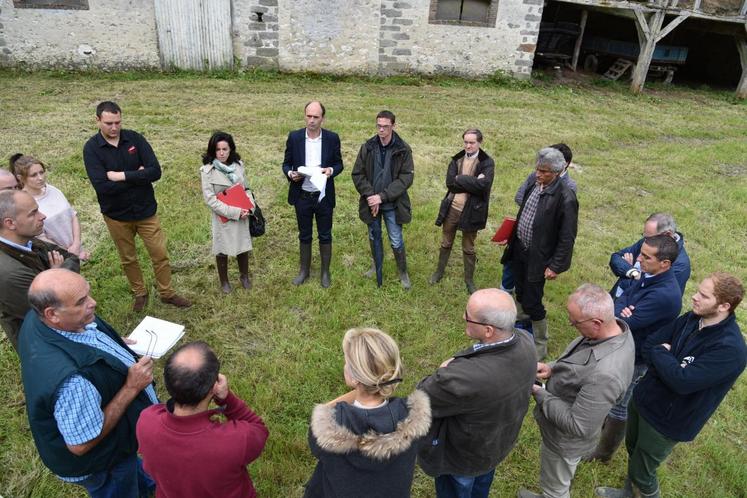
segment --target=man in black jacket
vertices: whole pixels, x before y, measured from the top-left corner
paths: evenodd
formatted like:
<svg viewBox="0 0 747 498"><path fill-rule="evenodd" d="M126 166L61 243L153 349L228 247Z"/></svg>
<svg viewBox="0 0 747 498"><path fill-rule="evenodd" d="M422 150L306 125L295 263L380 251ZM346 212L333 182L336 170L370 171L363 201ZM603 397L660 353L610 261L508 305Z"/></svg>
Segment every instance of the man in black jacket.
<svg viewBox="0 0 747 498"><path fill-rule="evenodd" d="M484 137L479 129L467 129L463 134L464 150L452 157L446 176L447 193L442 201L436 222L436 226L442 226L443 233L437 269L428 281L432 284L439 282L443 276L451 251L457 229L462 231L462 247L464 266L464 278L467 290L471 295L476 289L473 278L476 263L475 242L477 231L485 227L488 215L489 200L494 174L494 160L480 148Z"/></svg>
<svg viewBox="0 0 747 498"><path fill-rule="evenodd" d="M381 221L383 217L387 228L387 232L397 265L402 288L409 289L411 285L407 269L405 246L403 238L402 225L411 221L411 205L407 190L412 185L414 177L414 166L411 148L395 131L395 116L392 112L385 110L378 113L376 120L377 134L361 146L352 173L353 182L360 195L359 204L359 217L368 226L369 238L373 250L375 230L381 233ZM372 277L374 267L366 274Z"/></svg>
<svg viewBox="0 0 747 498"><path fill-rule="evenodd" d="M536 183L525 191L522 203L517 216L517 222L501 262L511 262L516 278L516 298L519 311L519 319L526 319L526 314L531 319L538 361L547 356L548 326L545 308L542 302L545 281L555 279L557 275L569 269L577 232L578 204L575 194L566 183L558 180L566 164L562 152L548 146L538 152L536 164Z"/></svg>
<svg viewBox="0 0 747 498"><path fill-rule="evenodd" d="M702 281L692 300L692 310L648 337L641 351L650 368L637 387L628 408L626 443L628 454L628 472L624 488L597 487L596 496L611 498L628 498L634 496L658 498L660 494L656 471L678 442L692 441L715 411L744 369L747 362L747 346L735 318L735 310L744 297L744 287L738 279L726 273L713 273Z"/></svg>
<svg viewBox="0 0 747 498"><path fill-rule="evenodd" d="M161 178L161 168L153 150L145 138L137 132L121 128L121 109L115 102L105 101L96 107L96 122L100 130L85 143L83 157L87 175L96 192L102 215L119 254L122 266L134 296L133 311L142 311L148 301L148 293L138 261L134 236L139 235L148 251L153 265L158 291L162 302L181 308L192 306L190 301L176 294L171 284L171 270L166 245L166 239L160 224L152 183Z"/></svg>

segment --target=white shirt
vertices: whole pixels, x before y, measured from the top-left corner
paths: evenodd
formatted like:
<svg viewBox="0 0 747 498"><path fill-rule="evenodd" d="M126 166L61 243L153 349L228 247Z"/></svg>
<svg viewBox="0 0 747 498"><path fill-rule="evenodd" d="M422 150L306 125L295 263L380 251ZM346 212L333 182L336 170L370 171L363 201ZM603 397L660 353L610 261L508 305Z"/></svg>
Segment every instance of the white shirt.
<svg viewBox="0 0 747 498"><path fill-rule="evenodd" d="M322 140L321 129L320 134L317 138L310 138L308 134L308 129L305 132L305 166L321 166ZM318 190L311 182L309 177L305 177L302 186L302 190L310 192L318 192Z"/></svg>

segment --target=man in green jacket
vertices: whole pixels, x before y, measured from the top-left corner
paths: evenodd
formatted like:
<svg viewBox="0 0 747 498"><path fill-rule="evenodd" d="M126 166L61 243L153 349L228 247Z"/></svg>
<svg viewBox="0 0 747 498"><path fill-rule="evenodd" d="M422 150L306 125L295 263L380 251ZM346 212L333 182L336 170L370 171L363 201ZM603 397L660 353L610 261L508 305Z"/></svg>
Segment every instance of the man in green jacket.
<svg viewBox="0 0 747 498"><path fill-rule="evenodd" d="M414 166L411 148L395 131L395 116L392 112L385 110L378 113L376 121L377 134L362 145L358 154L352 173L353 182L360 195L359 204L359 217L369 228L369 240L374 251L374 232L381 233L381 219L383 218L387 228L387 232L397 265L402 288L409 289L411 285L407 269L405 246L402 233L402 225L410 222L412 217L410 200L407 191L414 181ZM367 275L372 276L374 271L369 271Z"/></svg>
<svg viewBox="0 0 747 498"><path fill-rule="evenodd" d="M12 346L17 349L19 331L24 318L29 309L27 294L28 289L35 276L44 270L61 267L79 272L79 261L76 256L53 244L44 242L36 238L42 232L45 216L39 209L37 203L31 195L23 191L15 190L0 191L0 321Z"/></svg>

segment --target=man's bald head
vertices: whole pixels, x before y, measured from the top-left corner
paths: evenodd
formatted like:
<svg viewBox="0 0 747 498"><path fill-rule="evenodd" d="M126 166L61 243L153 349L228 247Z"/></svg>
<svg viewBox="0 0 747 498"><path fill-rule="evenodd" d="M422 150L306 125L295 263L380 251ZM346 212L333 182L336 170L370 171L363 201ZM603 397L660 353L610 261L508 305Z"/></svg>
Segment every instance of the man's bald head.
<svg viewBox="0 0 747 498"><path fill-rule="evenodd" d="M472 294L469 299L467 305L467 309L470 319L493 327L503 333L508 334L512 333L516 319L517 310L513 298L507 292L494 288L479 290Z"/></svg>
<svg viewBox="0 0 747 498"><path fill-rule="evenodd" d="M14 190L18 188L18 183L15 175L9 171L4 169L0 169L0 191L7 190Z"/></svg>
<svg viewBox="0 0 747 498"><path fill-rule="evenodd" d="M164 368L164 384L176 404L188 406L196 406L208 396L212 396L212 389L217 380L220 369L220 362L208 344L202 341L196 341L184 345L177 349L169 358Z"/></svg>
<svg viewBox="0 0 747 498"><path fill-rule="evenodd" d="M67 269L57 268L43 271L36 276L29 287L28 298L31 306L48 326L61 330L72 332L82 331L86 325L92 322L94 318L96 303L89 295L90 287L87 281L80 275Z"/></svg>

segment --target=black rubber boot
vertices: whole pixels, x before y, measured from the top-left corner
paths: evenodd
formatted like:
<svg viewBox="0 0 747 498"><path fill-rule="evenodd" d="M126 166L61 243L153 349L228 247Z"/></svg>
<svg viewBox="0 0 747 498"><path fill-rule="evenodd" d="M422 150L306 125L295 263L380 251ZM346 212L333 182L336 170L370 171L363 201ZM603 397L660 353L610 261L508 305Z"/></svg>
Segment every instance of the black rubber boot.
<svg viewBox="0 0 747 498"><path fill-rule="evenodd" d="M586 461L592 461L597 460L607 464L623 440L625 436L626 421L622 420L618 420L607 416L602 427L600 439L593 453L584 459Z"/></svg>
<svg viewBox="0 0 747 498"><path fill-rule="evenodd" d="M451 247L447 248L442 247L440 248L438 265L436 271L432 275L429 280L429 284L435 284L439 282L443 277L450 255L451 251Z"/></svg>
<svg viewBox="0 0 747 498"><path fill-rule="evenodd" d="M409 276L407 271L406 252L404 246L399 250L393 249L395 259L397 266L402 287L407 290L411 289L411 284Z"/></svg>
<svg viewBox="0 0 747 498"><path fill-rule="evenodd" d="M216 266L218 273L221 288L222 292L226 294L230 293L232 289L228 279L228 259L227 255L220 254L215 256L216 262Z"/></svg>
<svg viewBox="0 0 747 498"><path fill-rule="evenodd" d="M300 259L300 265L299 274L293 279L292 283L295 285L301 285L308 279L310 271L311 257L311 244L306 244L302 243L299 245Z"/></svg>
<svg viewBox="0 0 747 498"><path fill-rule="evenodd" d="M470 295L474 293L477 289L473 280L476 263L476 254L469 254L463 253L464 275L464 280L466 285L467 291Z"/></svg>
<svg viewBox="0 0 747 498"><path fill-rule="evenodd" d="M249 263L249 253L248 251L237 255L237 260L240 273L240 283L244 289L251 289L251 281L249 277L248 267Z"/></svg>
<svg viewBox="0 0 747 498"><path fill-rule="evenodd" d="M321 276L320 278L322 288L328 288L331 283L331 278L329 269L331 260L332 252L332 243L328 244L321 244L319 245L321 260Z"/></svg>

